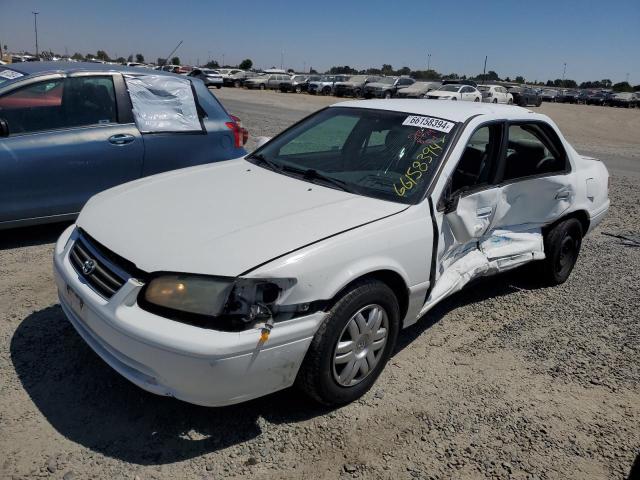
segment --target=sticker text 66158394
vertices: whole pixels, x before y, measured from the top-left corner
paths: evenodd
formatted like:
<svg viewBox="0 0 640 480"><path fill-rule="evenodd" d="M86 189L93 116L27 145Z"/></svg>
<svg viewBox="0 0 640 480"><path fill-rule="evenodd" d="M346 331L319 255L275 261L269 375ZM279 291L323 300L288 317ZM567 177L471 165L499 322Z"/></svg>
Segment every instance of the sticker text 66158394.
<svg viewBox="0 0 640 480"><path fill-rule="evenodd" d="M440 131L445 133L449 133L455 124L452 122L432 117L424 116L417 116L413 115L408 117L403 121L402 125L407 126L412 126L420 128L425 128Z"/></svg>
<svg viewBox="0 0 640 480"><path fill-rule="evenodd" d="M418 181L422 178L423 173L427 172L431 164L435 158L439 157L443 150L443 146L446 138L443 136L424 146L415 157L416 160L409 166L404 174L399 178L400 186L394 184L395 193L399 196L404 197L406 193L414 187L418 185Z"/></svg>

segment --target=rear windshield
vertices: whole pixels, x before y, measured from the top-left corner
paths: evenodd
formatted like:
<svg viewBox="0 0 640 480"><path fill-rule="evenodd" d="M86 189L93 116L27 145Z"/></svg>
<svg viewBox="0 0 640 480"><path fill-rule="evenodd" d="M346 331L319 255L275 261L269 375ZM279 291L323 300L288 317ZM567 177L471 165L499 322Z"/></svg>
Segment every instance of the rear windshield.
<svg viewBox="0 0 640 480"><path fill-rule="evenodd" d="M457 92L462 88L462 85L456 85L450 84L452 85L446 85L439 88L440 91L444 91Z"/></svg>
<svg viewBox="0 0 640 480"><path fill-rule="evenodd" d="M409 204L419 202L443 159L456 128L456 123L446 119L391 111L359 108L330 107L306 119L277 137L246 159L285 175L293 176L302 180L348 191L355 194Z"/></svg>

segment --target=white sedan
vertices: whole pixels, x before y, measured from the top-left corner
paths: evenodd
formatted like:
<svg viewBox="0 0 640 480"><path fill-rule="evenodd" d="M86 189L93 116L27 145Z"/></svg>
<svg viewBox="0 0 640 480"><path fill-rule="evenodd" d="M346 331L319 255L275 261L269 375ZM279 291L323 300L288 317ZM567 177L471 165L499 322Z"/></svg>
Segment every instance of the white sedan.
<svg viewBox="0 0 640 480"><path fill-rule="evenodd" d="M313 398L327 405L340 405L357 399L373 385L395 348L399 330L412 325L439 302L475 279L535 262L540 281L554 286L567 280L578 257L583 237L601 222L609 207L607 169L600 161L577 154L549 117L515 106L421 100L371 100L340 103L313 114L243 158L165 173L113 188L93 197L56 243L53 267L62 309L82 337L112 368L143 389L198 404L216 406L240 402L297 384Z"/></svg>
<svg viewBox="0 0 640 480"><path fill-rule="evenodd" d="M479 85L478 88L482 95L482 101L486 103L492 103L513 104L513 96L505 87L498 85Z"/></svg>
<svg viewBox="0 0 640 480"><path fill-rule="evenodd" d="M473 86L461 84L446 84L436 90L430 91L426 97L427 99L438 100L455 100L479 102L482 100L482 93Z"/></svg>

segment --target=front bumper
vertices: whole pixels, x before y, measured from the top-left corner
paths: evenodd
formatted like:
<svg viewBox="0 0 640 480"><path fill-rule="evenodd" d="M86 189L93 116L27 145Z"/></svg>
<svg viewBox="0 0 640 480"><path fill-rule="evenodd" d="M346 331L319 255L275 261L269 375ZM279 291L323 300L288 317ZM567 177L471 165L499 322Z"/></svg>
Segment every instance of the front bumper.
<svg viewBox="0 0 640 480"><path fill-rule="evenodd" d="M255 328L240 332L226 332L204 329L184 324L155 315L139 308L136 299L142 285L135 279L129 278L125 284L111 299L107 300L94 291L75 270L69 261L69 252L77 232L70 226L59 239L54 252L54 274L62 309L74 327L90 347L108 364L131 382L152 393L174 397L191 403L208 406L220 406L242 402L291 386L315 332L324 318L324 312L319 312L275 324L267 343L260 343L260 328Z"/></svg>

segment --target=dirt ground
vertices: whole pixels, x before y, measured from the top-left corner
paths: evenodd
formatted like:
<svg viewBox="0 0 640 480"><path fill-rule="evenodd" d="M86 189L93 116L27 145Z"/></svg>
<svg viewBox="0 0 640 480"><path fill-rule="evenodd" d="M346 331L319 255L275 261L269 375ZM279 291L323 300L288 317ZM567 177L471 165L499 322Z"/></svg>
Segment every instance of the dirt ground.
<svg viewBox="0 0 640 480"><path fill-rule="evenodd" d="M556 288L539 288L524 270L476 283L438 306L414 326L400 333L398 349L373 389L358 402L337 410L322 409L291 389L241 405L217 409L199 407L144 392L116 374L88 348L65 319L57 301L51 270L53 243L64 227L59 225L0 232L0 478L199 479L244 478L521 479L626 479L640 452L640 330L639 325L640 285L640 110L545 104L539 110L552 116L578 151L601 155L612 171L611 210L603 224L585 240L577 266L568 282ZM299 118L337 98L225 89L213 91L231 112L240 116L252 135L272 135ZM609 235L629 235L630 241Z"/></svg>

